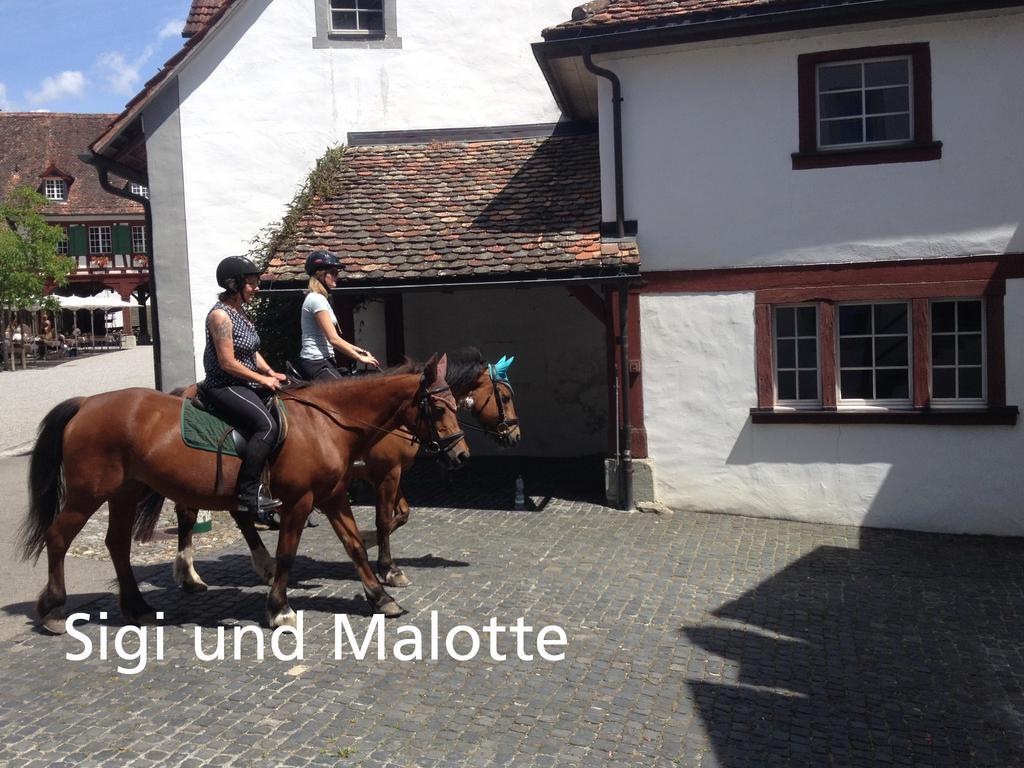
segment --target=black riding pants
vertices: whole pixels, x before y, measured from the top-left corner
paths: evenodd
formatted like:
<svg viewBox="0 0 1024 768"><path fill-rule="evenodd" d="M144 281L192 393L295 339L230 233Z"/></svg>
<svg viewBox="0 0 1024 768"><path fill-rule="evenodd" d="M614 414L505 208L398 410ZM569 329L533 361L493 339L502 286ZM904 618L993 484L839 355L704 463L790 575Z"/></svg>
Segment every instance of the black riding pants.
<svg viewBox="0 0 1024 768"><path fill-rule="evenodd" d="M326 359L312 360L300 358L298 366L300 374L308 380L315 381L340 379L344 377L337 368L335 361Z"/></svg>
<svg viewBox="0 0 1024 768"><path fill-rule="evenodd" d="M249 387L240 384L220 387L204 387L203 395L212 406L216 414L238 430L250 441L258 439L271 448L276 444L279 427L258 393Z"/></svg>

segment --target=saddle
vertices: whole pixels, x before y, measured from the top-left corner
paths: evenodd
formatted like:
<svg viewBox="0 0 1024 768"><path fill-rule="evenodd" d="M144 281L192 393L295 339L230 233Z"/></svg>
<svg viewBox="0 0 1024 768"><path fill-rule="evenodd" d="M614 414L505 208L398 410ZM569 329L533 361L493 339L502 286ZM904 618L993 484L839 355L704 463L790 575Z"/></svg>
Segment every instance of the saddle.
<svg viewBox="0 0 1024 768"><path fill-rule="evenodd" d="M233 427L217 416L203 400L201 387L195 387L194 392L191 387L186 391L181 408L181 433L183 441L187 446L195 449L242 458L246 456L247 439ZM278 453L286 438L288 429L287 412L282 400L274 395L269 405L269 409L278 426L278 435L272 455Z"/></svg>

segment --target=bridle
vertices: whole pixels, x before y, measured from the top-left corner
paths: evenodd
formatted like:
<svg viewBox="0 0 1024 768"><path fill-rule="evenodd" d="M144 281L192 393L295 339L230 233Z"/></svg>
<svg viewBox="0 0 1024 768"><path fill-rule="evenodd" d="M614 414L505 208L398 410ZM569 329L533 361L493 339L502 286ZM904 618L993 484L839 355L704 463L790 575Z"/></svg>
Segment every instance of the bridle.
<svg viewBox="0 0 1024 768"><path fill-rule="evenodd" d="M438 455L443 452L450 450L451 446L464 438L464 431L459 431L444 437L439 436L435 422L430 416L431 401L441 404L457 416L457 407L449 386L445 383L443 385L426 389L419 403L419 414L417 422L424 421L428 424L430 435L429 442L420 441L425 452L430 455ZM412 437L414 442L418 440L414 434Z"/></svg>
<svg viewBox="0 0 1024 768"><path fill-rule="evenodd" d="M409 430L410 443L421 443L428 454L436 455L449 450L451 446L463 438L465 433L460 431L444 437L440 437L430 411L432 401L439 403L455 414L457 410L449 385L443 385L426 389L418 404L417 424L424 421L429 426L430 440L425 442ZM336 416L355 422L385 435L392 434L398 430L407 431L403 426L389 430L298 396L290 389L279 391L278 395L312 408L323 414L337 426L343 429L352 429L352 427L341 422Z"/></svg>
<svg viewBox="0 0 1024 768"><path fill-rule="evenodd" d="M499 421L493 430L488 430L489 434L493 434L500 439L507 439L513 428L519 424L519 418L507 418L505 408L497 386L499 382L491 376L492 392L492 396L495 400L498 411ZM501 381L501 383L508 387L510 396L514 397L514 391L510 383L506 381Z"/></svg>
<svg viewBox="0 0 1024 768"><path fill-rule="evenodd" d="M473 411L474 415L478 418L491 398L495 399L499 420L493 429L489 429L459 422L463 429L474 429L501 440L507 440L513 428L519 424L519 418L508 418L497 386L499 382L509 388L509 395L514 397L514 391L510 383L505 379L497 380L488 369L488 374L491 385L491 393L479 408Z"/></svg>

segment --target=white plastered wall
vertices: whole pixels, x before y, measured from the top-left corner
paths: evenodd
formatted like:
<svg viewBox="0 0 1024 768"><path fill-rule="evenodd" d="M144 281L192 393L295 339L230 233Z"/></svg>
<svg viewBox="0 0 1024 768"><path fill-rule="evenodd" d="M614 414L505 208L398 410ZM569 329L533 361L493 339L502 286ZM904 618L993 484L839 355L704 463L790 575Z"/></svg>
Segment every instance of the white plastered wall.
<svg viewBox="0 0 1024 768"><path fill-rule="evenodd" d="M347 132L483 126L557 121L559 113L529 46L543 28L568 18L576 0L495 0L476 4L445 0L429 3L399 0L397 6L400 49L313 49L315 31L314 0L244 0L180 73L182 153L193 313L193 339L197 361L203 350L202 321L215 297L214 267L222 257L247 251L250 240L264 228L278 220L315 163L328 147L346 142Z"/></svg>
<svg viewBox="0 0 1024 768"><path fill-rule="evenodd" d="M757 402L755 374L754 297L751 293L667 294L641 296L645 415L650 455L657 465L658 498L673 508L724 512L820 522L952 532L1024 535L1024 472L1024 428L1012 427L752 424L749 411ZM1005 298L1007 399L1012 404L1024 403L1024 280L1010 280Z"/></svg>
<svg viewBox="0 0 1024 768"><path fill-rule="evenodd" d="M818 30L601 56L598 62L619 74L622 84L626 215L640 224L638 238L645 271L921 258L1024 251L1022 178L1024 157L1018 146L1024 131L1024 101L1013 96L1021 91L1020 47L1024 36L1024 13L1017 9L996 15L950 16L837 30ZM943 143L941 160L794 171L790 155L799 149L797 56L811 52L918 42L930 43L934 139ZM600 80L604 219L614 217L610 94L607 82Z"/></svg>

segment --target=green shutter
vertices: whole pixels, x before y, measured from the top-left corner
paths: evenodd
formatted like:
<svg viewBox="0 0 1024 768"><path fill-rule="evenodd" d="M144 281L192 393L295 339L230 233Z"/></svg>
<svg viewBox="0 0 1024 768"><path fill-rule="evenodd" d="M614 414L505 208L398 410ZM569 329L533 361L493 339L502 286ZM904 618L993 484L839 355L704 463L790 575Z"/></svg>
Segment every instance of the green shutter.
<svg viewBox="0 0 1024 768"><path fill-rule="evenodd" d="M69 250L69 255L77 257L87 255L88 247L87 228L84 226L68 226Z"/></svg>
<svg viewBox="0 0 1024 768"><path fill-rule="evenodd" d="M114 254L130 254L132 251L131 236L131 230L130 226L124 225L114 225L112 228L112 245Z"/></svg>

